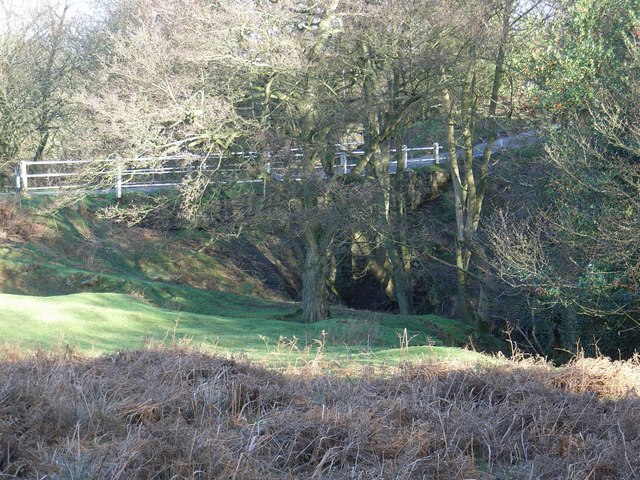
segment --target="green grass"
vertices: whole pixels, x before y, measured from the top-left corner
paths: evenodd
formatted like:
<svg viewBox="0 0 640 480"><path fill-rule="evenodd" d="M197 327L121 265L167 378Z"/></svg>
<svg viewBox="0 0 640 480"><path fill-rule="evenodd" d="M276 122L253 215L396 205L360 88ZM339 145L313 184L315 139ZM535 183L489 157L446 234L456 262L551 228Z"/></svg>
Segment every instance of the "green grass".
<svg viewBox="0 0 640 480"><path fill-rule="evenodd" d="M449 174L450 172L448 165L444 165L440 164L436 165L432 163L431 165L419 166L414 168L415 173L434 173Z"/></svg>
<svg viewBox="0 0 640 480"><path fill-rule="evenodd" d="M435 317L405 317L392 323L389 316L370 314L367 320L361 311L349 319L346 310L337 318L308 325L277 319L297 307L293 304L272 304L257 302L253 299L229 296L212 303L208 314L162 309L128 295L111 293L82 293L68 295L45 297L0 294L0 335L6 344L15 344L27 349L50 349L64 343L88 353L97 354L123 349L138 349L149 343L166 343L187 340L195 346L228 354L241 354L276 366L311 361L319 354L328 359L395 364L402 361L422 359L464 359L476 361L481 355L460 349L440 346L428 334L433 331L432 323L443 321ZM408 333L403 343L404 327Z"/></svg>
<svg viewBox="0 0 640 480"><path fill-rule="evenodd" d="M383 349L373 353L373 357L377 359L383 359L386 364L392 365L396 365L403 362L440 361L453 361L471 363L489 363L498 362L494 358L481 353L465 349L440 346L416 346L404 348ZM367 354L362 354L361 358L367 358Z"/></svg>
<svg viewBox="0 0 640 480"><path fill-rule="evenodd" d="M296 323L299 304L283 301L249 275L234 268L223 258L210 255L198 248L206 242L199 231L160 231L127 228L99 218L95 213L114 199L96 198L57 210L49 208L43 199L26 199L34 204L22 207L46 227L45 234L30 240L0 244L0 336L7 344L17 344L27 349L50 348L65 344L96 355L120 349L136 349L149 342L170 342L187 339L192 344L230 354L242 354L277 366L312 362L321 355L329 360L395 364L407 360L469 356L470 352L453 348L467 345L473 329L461 322L434 316L406 316L333 308L331 319L309 325ZM479 347L493 347L484 341Z"/></svg>
<svg viewBox="0 0 640 480"><path fill-rule="evenodd" d="M6 342L14 342L26 347L38 345L49 347L61 341L85 350L92 350L99 353L121 349L140 348L145 342L181 339L189 339L198 343L218 344L221 348L239 351L254 349L264 345L258 336L259 331L270 335L281 323L290 334L300 333L298 326L276 321L263 322L259 312L254 311L251 318L243 317L240 309L230 305L220 308L212 305L210 315L176 311L155 307L127 295L111 293L82 293L62 296L40 297L0 294L3 314L0 323L0 334Z"/></svg>
<svg viewBox="0 0 640 480"><path fill-rule="evenodd" d="M157 305L174 309L193 308L201 299L197 289L181 288L192 284L206 290L216 290L275 299L276 295L262 287L257 279L228 265L224 258L208 254L200 249L208 239L202 232L177 230L164 232L118 225L95 216L100 209L112 203L110 198L94 198L56 210L41 198L25 199L24 212L46 227L46 232L39 238L31 241L0 245L0 290L5 293L45 295L59 295L88 290L85 284L97 278L97 285L91 286L90 291L125 293L142 292ZM205 313L205 309L201 308L195 312Z"/></svg>

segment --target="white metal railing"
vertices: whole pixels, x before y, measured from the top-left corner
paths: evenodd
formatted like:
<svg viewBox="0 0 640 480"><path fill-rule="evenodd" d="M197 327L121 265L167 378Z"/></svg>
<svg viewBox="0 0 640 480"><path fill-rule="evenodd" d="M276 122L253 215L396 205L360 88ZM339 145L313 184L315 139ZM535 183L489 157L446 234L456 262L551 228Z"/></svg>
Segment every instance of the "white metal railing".
<svg viewBox="0 0 640 480"><path fill-rule="evenodd" d="M105 190L115 190L117 198L121 198L123 189L148 189L180 186L186 177L198 171L215 172L220 182L249 183L266 181L267 176L280 180L287 176L296 178L302 176L300 159L304 157L303 149L293 148L287 156L266 154L262 156L255 152L234 152L227 156L216 154L205 157L192 155L156 157L145 157L130 159L35 161L21 161L15 170L16 190L22 192L45 192L78 190L103 186ZM440 164L442 160L438 143L431 146L411 147L403 146L400 160L404 169L411 164ZM357 165L360 158L365 154L364 150L348 150L346 145L335 145L339 150L335 155L334 171L341 174L347 174ZM390 163L390 173L397 171L399 162L393 159ZM316 171L319 175L324 174L323 167L317 164ZM393 155L398 152L393 149L388 152ZM75 177L77 181L68 181Z"/></svg>

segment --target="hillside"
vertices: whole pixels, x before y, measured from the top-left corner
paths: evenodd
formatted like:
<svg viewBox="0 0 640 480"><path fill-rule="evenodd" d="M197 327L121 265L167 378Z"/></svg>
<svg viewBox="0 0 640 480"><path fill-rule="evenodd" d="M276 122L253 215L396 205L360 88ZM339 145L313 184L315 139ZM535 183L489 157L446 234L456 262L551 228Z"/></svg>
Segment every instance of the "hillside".
<svg viewBox="0 0 640 480"><path fill-rule="evenodd" d="M113 199L96 198L56 210L39 198L1 204L0 314L0 391L4 392L0 408L0 473L16 477L87 478L267 478L374 478L495 479L564 478L633 479L639 469L636 424L640 378L637 357L626 362L578 358L559 369L543 361L491 357L459 347L471 342L473 328L458 321L432 315L405 316L332 306L332 318L313 324L296 323L298 304L287 295L296 278L280 271L287 259L262 245L211 244L203 232L130 227L100 217L100 209ZM261 263L231 262L247 252L261 252ZM483 336L474 345L496 345Z"/></svg>
<svg viewBox="0 0 640 480"><path fill-rule="evenodd" d="M286 289L293 290L286 282L295 280L285 278L274 265L278 260L267 256L249 245L247 251L227 249L221 252L209 247L210 237L201 232L144 228L118 223L99 218L102 209L114 203L114 198L97 196L57 209L56 202L40 197L21 199L20 205L12 201L1 202L0 229L3 233L1 264L0 270L4 275L1 288L5 293L62 294L83 291L113 291L146 295L157 303L170 296L179 302L181 295L175 294L183 287L250 295L277 300L288 299ZM255 276L241 267L246 258L251 255L264 266L254 269ZM267 275L270 282L262 282ZM196 308L192 301L190 308Z"/></svg>
<svg viewBox="0 0 640 480"><path fill-rule="evenodd" d="M381 360L397 361L399 346L404 347L404 357L461 356L454 351L438 351L439 347L469 345L472 329L458 321L435 316L406 316L353 310L334 305L330 319L310 325L295 322L299 305L285 294L295 280L294 270L283 268L287 258L272 255L264 245L222 243L212 247L208 237L197 231L169 230L162 233L150 228L130 227L99 217L100 209L112 199L96 198L55 210L41 199L32 199L22 204L3 203L4 241L0 248L0 301L4 307L0 320L0 333L5 342L18 344L29 349L67 344L95 354L140 347L149 342L170 342L183 339L228 353L242 353L258 359L281 356L285 352L312 355L321 343L325 354L340 357L380 352ZM474 343L477 347L497 346L490 337L482 337ZM248 251L255 255L248 269L244 269ZM426 349L410 350L421 345Z"/></svg>

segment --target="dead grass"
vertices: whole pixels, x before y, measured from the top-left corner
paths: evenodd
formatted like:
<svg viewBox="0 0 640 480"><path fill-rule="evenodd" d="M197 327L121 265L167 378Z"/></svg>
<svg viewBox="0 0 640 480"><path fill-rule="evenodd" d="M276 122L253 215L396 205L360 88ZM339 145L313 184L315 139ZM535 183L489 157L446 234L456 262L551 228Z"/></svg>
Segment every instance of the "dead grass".
<svg viewBox="0 0 640 480"><path fill-rule="evenodd" d="M553 385L573 393L594 392L603 397L617 398L629 395L640 396L640 356L636 355L627 361L615 362L601 358L589 358L579 357L562 369L558 369Z"/></svg>
<svg viewBox="0 0 640 480"><path fill-rule="evenodd" d="M322 376L320 368L286 375L258 367L245 361L217 357L182 347L154 348L94 358L81 357L68 349L57 354L39 353L28 357L7 346L0 361L0 471L7 477L64 479L210 479L275 479L298 478L339 479L631 479L640 476L640 401L638 397L640 370L637 360L626 362L580 359L560 370L540 362L505 362L497 366L464 367L446 363L403 366L391 375Z"/></svg>
<svg viewBox="0 0 640 480"><path fill-rule="evenodd" d="M38 236L43 232L43 227L34 222L29 215L24 212L15 201L0 201L0 244L10 240L17 240L15 239L26 240Z"/></svg>

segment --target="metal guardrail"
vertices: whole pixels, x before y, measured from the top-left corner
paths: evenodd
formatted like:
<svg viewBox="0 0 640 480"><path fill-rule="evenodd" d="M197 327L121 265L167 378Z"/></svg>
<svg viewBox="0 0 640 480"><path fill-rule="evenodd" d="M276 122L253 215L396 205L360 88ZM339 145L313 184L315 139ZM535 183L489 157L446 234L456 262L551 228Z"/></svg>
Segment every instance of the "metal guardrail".
<svg viewBox="0 0 640 480"><path fill-rule="evenodd" d="M177 187L188 177L198 172L210 172L218 176L217 182L249 183L266 181L268 176L280 181L287 176L301 176L300 169L304 151L293 148L287 156L260 155L256 152L234 152L228 155L215 154L204 157L192 155L156 157L145 157L129 159L21 161L15 170L16 191L46 193L85 190L91 187L106 190L115 190L117 198L121 198L123 189L147 189ZM411 147L403 146L401 160L406 168L411 162L440 164L442 160L438 143L431 146ZM359 158L365 154L365 150L348 150L346 145L335 145L339 150L335 155L334 170L341 174L348 174L358 163ZM397 161L390 161L390 171L397 170ZM324 174L323 167L317 164L316 171L319 175ZM390 154L398 153L393 149Z"/></svg>

